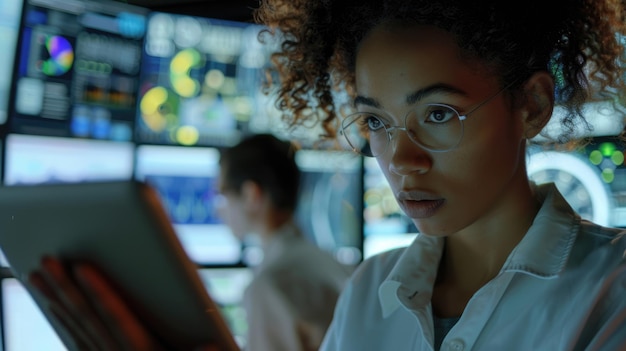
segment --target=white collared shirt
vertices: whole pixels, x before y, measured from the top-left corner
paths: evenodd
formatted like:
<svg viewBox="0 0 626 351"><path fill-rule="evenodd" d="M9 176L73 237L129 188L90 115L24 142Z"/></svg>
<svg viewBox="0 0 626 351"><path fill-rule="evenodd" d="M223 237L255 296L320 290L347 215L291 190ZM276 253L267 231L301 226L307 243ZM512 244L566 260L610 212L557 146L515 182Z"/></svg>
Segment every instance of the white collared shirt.
<svg viewBox="0 0 626 351"><path fill-rule="evenodd" d="M596 350L626 350L626 262L623 255L626 251L626 237L617 229L604 228L580 219L572 210L552 183L536 188L543 204L527 234L511 253L498 275L475 293L468 303L460 319L445 337L440 350L521 350L525 351ZM410 350L433 350L434 338L431 299L433 287L444 242L443 238L419 235L407 249L398 249L375 256L363 262L352 277L341 296L332 322L321 349L325 351Z"/></svg>
<svg viewBox="0 0 626 351"><path fill-rule="evenodd" d="M264 247L264 258L261 264L256 268L255 277L245 291L243 301L248 323L247 344L246 351L294 351L317 350L331 321L336 301L352 270L336 261L331 254L322 250L302 236L296 226L290 223L281 228Z"/></svg>

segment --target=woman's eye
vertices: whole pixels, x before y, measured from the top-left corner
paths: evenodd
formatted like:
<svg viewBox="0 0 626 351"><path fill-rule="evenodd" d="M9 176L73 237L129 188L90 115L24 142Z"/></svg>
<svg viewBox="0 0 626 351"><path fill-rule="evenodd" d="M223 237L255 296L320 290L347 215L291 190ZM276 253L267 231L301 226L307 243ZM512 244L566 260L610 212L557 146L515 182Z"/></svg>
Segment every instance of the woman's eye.
<svg viewBox="0 0 626 351"><path fill-rule="evenodd" d="M376 131L382 128L384 128L384 124L380 118L374 115L368 114L363 114L360 118L362 122L362 126L363 124L368 130L372 131Z"/></svg>
<svg viewBox="0 0 626 351"><path fill-rule="evenodd" d="M431 106L427 111L424 120L427 123L446 123L452 119L457 117L457 113L449 107L441 106Z"/></svg>

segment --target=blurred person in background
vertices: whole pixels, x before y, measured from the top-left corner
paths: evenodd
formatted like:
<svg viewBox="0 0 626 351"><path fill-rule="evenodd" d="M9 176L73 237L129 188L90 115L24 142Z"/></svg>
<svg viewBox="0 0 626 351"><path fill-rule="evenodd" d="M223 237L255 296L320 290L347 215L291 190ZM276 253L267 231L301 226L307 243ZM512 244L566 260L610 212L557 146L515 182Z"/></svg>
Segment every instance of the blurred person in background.
<svg viewBox="0 0 626 351"><path fill-rule="evenodd" d="M223 205L220 211L226 224L230 227L234 235L243 241L249 235L257 236L260 241L263 253L262 263L254 267L254 278L244 293L244 306L247 316L248 328L246 349L250 351L294 351L317 350L332 319L335 303L350 273L350 268L339 263L330 253L322 250L304 236L294 218L298 204L301 173L295 161L296 148L293 143L279 139L269 134L260 134L249 137L233 147L223 150L220 160L220 172L218 188L223 197Z"/></svg>

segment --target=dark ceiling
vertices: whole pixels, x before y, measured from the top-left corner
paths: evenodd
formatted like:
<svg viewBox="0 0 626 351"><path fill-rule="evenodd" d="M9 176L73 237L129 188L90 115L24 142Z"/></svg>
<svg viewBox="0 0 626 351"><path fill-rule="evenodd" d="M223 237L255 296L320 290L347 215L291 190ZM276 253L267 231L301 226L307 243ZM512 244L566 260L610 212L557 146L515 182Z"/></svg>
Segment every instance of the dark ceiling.
<svg viewBox="0 0 626 351"><path fill-rule="evenodd" d="M151 9L151 10L191 15L205 17L248 22L252 22L252 9L258 6L260 0L117 0L117 1L131 4Z"/></svg>

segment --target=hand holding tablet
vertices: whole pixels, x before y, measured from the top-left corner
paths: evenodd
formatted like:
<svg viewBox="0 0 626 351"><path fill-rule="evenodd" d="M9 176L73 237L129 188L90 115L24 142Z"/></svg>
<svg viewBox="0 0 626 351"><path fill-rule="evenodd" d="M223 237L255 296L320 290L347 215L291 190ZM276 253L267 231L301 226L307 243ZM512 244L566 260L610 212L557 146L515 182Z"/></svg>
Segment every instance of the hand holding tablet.
<svg viewBox="0 0 626 351"><path fill-rule="evenodd" d="M68 347L80 349L151 350L196 350L211 345L220 350L239 350L217 306L208 295L197 274L195 265L187 257L174 232L155 192L144 183L132 182L116 182L0 187L0 246L4 252L15 276L20 279Z"/></svg>

